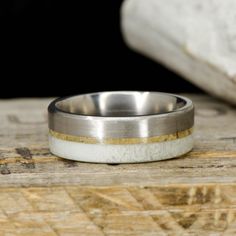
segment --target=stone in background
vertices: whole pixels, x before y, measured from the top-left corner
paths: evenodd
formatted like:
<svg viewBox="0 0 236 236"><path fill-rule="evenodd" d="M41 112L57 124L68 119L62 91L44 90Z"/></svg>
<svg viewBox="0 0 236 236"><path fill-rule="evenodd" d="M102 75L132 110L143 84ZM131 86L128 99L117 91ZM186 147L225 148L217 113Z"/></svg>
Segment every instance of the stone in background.
<svg viewBox="0 0 236 236"><path fill-rule="evenodd" d="M215 95L231 103L236 104L236 0L230 0L151 0L126 0L123 5L122 10L122 29L124 37L128 45L135 50L150 57L181 75L188 80L211 94Z"/></svg>

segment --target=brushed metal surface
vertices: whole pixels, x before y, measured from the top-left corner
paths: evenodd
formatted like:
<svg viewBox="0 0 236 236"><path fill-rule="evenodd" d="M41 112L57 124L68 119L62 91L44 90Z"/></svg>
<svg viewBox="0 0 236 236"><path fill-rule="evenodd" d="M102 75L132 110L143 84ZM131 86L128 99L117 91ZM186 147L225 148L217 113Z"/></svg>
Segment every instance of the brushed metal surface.
<svg viewBox="0 0 236 236"><path fill-rule="evenodd" d="M190 99L178 95L155 92L143 92L121 91L115 92L104 92L80 95L56 99L48 106L49 122L49 129L65 134L86 137L93 137L98 139L111 138L142 138L170 134L180 131L186 130L192 127L194 123L194 110L193 105Z"/></svg>

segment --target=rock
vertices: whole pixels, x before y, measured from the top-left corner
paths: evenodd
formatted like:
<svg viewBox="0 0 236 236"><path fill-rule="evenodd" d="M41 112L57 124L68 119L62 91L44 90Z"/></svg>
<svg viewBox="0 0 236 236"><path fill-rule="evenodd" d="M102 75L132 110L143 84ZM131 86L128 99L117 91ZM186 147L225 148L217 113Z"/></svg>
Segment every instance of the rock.
<svg viewBox="0 0 236 236"><path fill-rule="evenodd" d="M191 82L204 90L225 100L236 105L236 0L164 0L126 0L123 5L122 10L122 29L125 40L130 47L155 60L176 72Z"/></svg>

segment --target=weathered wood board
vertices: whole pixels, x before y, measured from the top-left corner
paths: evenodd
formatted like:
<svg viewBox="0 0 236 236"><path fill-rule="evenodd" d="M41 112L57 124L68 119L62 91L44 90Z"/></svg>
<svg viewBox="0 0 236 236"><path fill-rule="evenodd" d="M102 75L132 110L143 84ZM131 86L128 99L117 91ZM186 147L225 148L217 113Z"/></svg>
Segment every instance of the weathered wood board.
<svg viewBox="0 0 236 236"><path fill-rule="evenodd" d="M50 154L48 149L47 138L47 114L46 107L51 99L34 99L4 100L0 101L0 230L0 235L95 235L210 235L236 235L236 109L228 105L206 96L188 95L193 99L196 108L195 131L195 149L183 157L171 160L151 163L115 165L81 163L61 159Z"/></svg>

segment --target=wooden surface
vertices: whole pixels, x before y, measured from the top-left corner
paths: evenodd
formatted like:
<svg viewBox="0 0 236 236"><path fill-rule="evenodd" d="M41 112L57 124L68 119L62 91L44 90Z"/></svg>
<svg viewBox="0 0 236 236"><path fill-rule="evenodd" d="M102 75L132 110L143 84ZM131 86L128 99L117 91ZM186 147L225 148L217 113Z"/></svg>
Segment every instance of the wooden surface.
<svg viewBox="0 0 236 236"><path fill-rule="evenodd" d="M49 99L11 100L0 101L0 223L0 235L10 236L15 235L29 236L34 235L40 236L49 235L127 235L176 235L185 236L211 235L215 236L228 235L236 235L236 109L226 104L205 96L188 96L193 99L196 108L195 131L195 146L193 151L183 157L172 160L158 162L138 164L109 165L103 164L91 164L69 161L58 158L49 153L47 141L47 116L46 109Z"/></svg>

